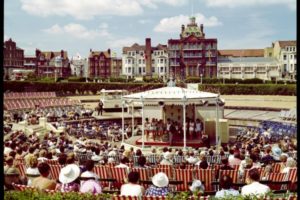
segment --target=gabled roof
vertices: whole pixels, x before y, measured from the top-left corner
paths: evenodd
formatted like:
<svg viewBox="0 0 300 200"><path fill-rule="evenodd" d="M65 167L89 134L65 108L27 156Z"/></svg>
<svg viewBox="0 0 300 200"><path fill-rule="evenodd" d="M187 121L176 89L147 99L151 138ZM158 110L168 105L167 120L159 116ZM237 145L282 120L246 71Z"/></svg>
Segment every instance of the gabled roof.
<svg viewBox="0 0 300 200"><path fill-rule="evenodd" d="M285 48L287 46L296 46L297 44L295 40L291 40L289 41L278 41L279 45L281 48Z"/></svg>
<svg viewBox="0 0 300 200"><path fill-rule="evenodd" d="M123 51L124 53L130 51L144 51L145 49L145 45L140 45L136 43L135 43L130 47L123 47Z"/></svg>
<svg viewBox="0 0 300 200"><path fill-rule="evenodd" d="M108 51L93 51L91 52L90 53L89 58L96 56L100 56L100 54L104 54L105 57L108 58L110 57L110 53L109 55Z"/></svg>
<svg viewBox="0 0 300 200"><path fill-rule="evenodd" d="M42 51L41 54L43 54L45 57L45 59L49 59L50 61L51 57L52 52L54 55L54 57L61 56L61 52L60 51L58 52L46 51ZM64 51L64 57L62 58L67 59L68 57L67 51Z"/></svg>
<svg viewBox="0 0 300 200"><path fill-rule="evenodd" d="M222 56L235 57L264 57L264 49L232 49L230 50L218 50L218 56Z"/></svg>

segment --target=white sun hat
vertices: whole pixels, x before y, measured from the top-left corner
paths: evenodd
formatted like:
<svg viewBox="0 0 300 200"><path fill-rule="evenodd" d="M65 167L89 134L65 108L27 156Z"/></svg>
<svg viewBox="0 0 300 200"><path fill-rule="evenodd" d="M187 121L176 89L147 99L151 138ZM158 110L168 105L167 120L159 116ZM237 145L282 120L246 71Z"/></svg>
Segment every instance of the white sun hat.
<svg viewBox="0 0 300 200"><path fill-rule="evenodd" d="M64 184L70 183L77 179L79 177L80 173L80 168L75 164L70 164L66 166L61 169L59 176L59 181Z"/></svg>
<svg viewBox="0 0 300 200"><path fill-rule="evenodd" d="M155 186L160 187L165 187L169 184L169 180L166 174L162 172L160 172L158 173L152 177L152 182Z"/></svg>

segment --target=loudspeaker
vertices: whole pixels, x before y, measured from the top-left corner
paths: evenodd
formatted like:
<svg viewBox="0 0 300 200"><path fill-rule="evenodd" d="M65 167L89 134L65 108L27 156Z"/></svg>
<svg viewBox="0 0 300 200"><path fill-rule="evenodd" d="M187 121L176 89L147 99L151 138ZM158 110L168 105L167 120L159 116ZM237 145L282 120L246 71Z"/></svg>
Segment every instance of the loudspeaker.
<svg viewBox="0 0 300 200"><path fill-rule="evenodd" d="M216 145L216 123L215 119L206 119L204 123L204 134L205 134L209 137L209 141L210 145ZM219 119L219 139L221 143L228 143L229 139L229 131L228 120L226 119Z"/></svg>

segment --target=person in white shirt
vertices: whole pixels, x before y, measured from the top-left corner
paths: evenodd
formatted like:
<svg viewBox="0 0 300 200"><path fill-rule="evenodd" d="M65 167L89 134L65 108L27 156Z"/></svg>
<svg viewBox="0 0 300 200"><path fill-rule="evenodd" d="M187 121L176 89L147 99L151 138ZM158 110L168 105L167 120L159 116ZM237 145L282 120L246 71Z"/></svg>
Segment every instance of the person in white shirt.
<svg viewBox="0 0 300 200"><path fill-rule="evenodd" d="M189 155L189 157L185 160L190 164L195 164L199 161L198 158L195 157L194 152L190 152Z"/></svg>
<svg viewBox="0 0 300 200"><path fill-rule="evenodd" d="M99 180L99 176L93 172L94 165L94 161L90 160L87 160L85 163L85 170L87 170L81 173L81 177L85 178L92 177L97 181Z"/></svg>
<svg viewBox="0 0 300 200"><path fill-rule="evenodd" d="M128 183L124 184L121 186L120 195L129 196L137 196L141 197L144 193L144 187L138 184L137 183L139 179L139 173L137 172L130 172L128 175Z"/></svg>
<svg viewBox="0 0 300 200"><path fill-rule="evenodd" d="M239 195L239 191L238 191L234 189L232 189L232 184L233 182L231 177L226 175L221 177L220 176L220 181L219 185L221 189L222 190L217 191L215 197L216 198L226 198L226 196L237 196Z"/></svg>
<svg viewBox="0 0 300 200"><path fill-rule="evenodd" d="M260 180L260 176L259 172L257 168L252 168L254 169L249 170L249 175L247 179L246 180L247 185L243 186L241 190L242 197L243 196L250 196L248 195L262 196L269 192L270 190L270 188L266 185L262 184L258 182Z"/></svg>
<svg viewBox="0 0 300 200"><path fill-rule="evenodd" d="M172 158L172 156L170 152L168 151L164 153L163 156L163 160L159 163L162 165L173 165L173 161L171 160Z"/></svg>
<svg viewBox="0 0 300 200"><path fill-rule="evenodd" d="M289 173L290 169L298 166L297 165L297 164L295 160L291 157L289 157L288 159L287 157L286 166L282 169L282 173Z"/></svg>
<svg viewBox="0 0 300 200"><path fill-rule="evenodd" d="M131 171L130 170L129 166L127 164L129 163L129 159L127 157L123 157L120 161L120 164L115 166L115 168L126 168L127 172Z"/></svg>

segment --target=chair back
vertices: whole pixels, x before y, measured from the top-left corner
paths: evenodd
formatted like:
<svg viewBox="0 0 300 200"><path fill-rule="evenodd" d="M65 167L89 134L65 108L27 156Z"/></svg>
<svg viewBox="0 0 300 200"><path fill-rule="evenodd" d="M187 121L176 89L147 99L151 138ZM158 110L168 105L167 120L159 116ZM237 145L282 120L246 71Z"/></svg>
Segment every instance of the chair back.
<svg viewBox="0 0 300 200"><path fill-rule="evenodd" d="M197 179L203 181L205 186L205 191L211 191L215 190L215 188L211 183L213 182L211 181L215 181L215 176L216 170L212 169L196 169L194 174L194 179Z"/></svg>
<svg viewBox="0 0 300 200"><path fill-rule="evenodd" d="M25 185L12 183L12 185L15 189L15 190L19 191L32 190L36 190L36 188L34 187Z"/></svg>
<svg viewBox="0 0 300 200"><path fill-rule="evenodd" d="M116 179L116 183L115 181L114 186L118 188L119 189L123 183L124 184L126 181L128 176L127 169L128 168L120 168L112 167L110 168L111 174L111 178Z"/></svg>
<svg viewBox="0 0 300 200"><path fill-rule="evenodd" d="M183 181L183 184L179 184L177 187L177 190L182 191L188 191L189 189L188 181L189 182L191 182L193 179L192 174L193 176L193 170L187 169L175 169L175 180L182 181Z"/></svg>
<svg viewBox="0 0 300 200"><path fill-rule="evenodd" d="M112 200L138 200L141 198L136 196L131 196L117 195L113 195L112 198Z"/></svg>
<svg viewBox="0 0 300 200"><path fill-rule="evenodd" d="M168 177L170 179L174 178L173 177L173 173L171 168L160 168L154 167L156 168L152 168L152 174L153 176L158 173L161 172L165 173Z"/></svg>
<svg viewBox="0 0 300 200"><path fill-rule="evenodd" d="M64 167L61 165L50 165L50 174L52 178L52 179L57 180L59 179L60 170Z"/></svg>

